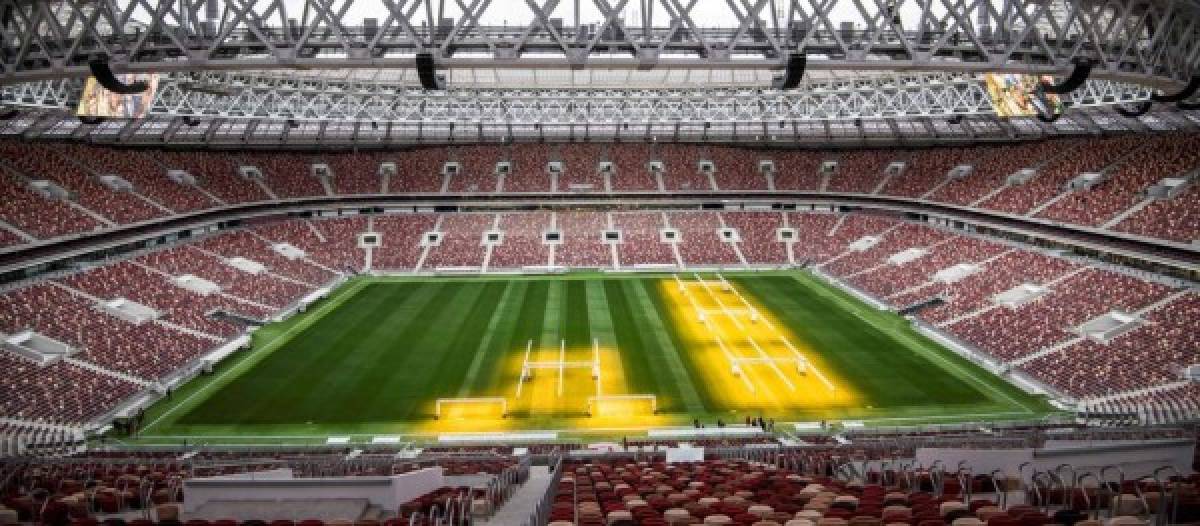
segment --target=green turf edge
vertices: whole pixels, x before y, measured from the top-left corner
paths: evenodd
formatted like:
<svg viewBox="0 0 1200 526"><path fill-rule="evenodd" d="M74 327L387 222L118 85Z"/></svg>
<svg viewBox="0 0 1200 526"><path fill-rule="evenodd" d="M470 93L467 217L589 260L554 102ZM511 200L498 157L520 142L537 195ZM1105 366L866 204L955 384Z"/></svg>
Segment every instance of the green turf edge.
<svg viewBox="0 0 1200 526"><path fill-rule="evenodd" d="M151 434L156 430L170 426L177 418L206 400L209 395L250 369L262 360L343 304L373 281L369 278L360 277L351 279L336 289L331 296L317 303L316 307L280 322L261 327L252 334L251 348L247 351L237 353L214 365L212 374L198 376L148 408L144 414L140 434Z"/></svg>
<svg viewBox="0 0 1200 526"><path fill-rule="evenodd" d="M630 279L629 285L643 288L638 280L657 277L670 277L670 273L631 273L573 272L563 275L505 275L440 277L412 276L391 276L357 277L345 283L314 309L281 322L264 327L255 333L252 350L232 356L216 366L212 375L198 377L176 391L171 398L160 401L146 412L141 438L130 441L144 444L165 443L178 444L168 433L175 419L205 400L214 389L233 380L351 298L365 286L374 283L429 281L508 281ZM991 420L1028 420L1054 412L1043 399L1026 394L1000 378L916 332L901 318L892 313L876 310L834 284L817 279L806 271L733 271L724 274L730 276L786 275L817 285L817 289L837 297L839 303L857 314L867 323L890 323L889 332L899 338L920 340L923 344L914 347L930 352L944 367L969 370L966 376L981 386L1006 388L1025 396L1017 404L1023 411L1009 415L997 415ZM304 435L292 434L269 436L258 433L234 433L230 436L212 436L221 443L317 444L332 434L347 434L345 426L319 426L304 430L311 433ZM867 420L867 425L917 425L972 420L962 413L926 414ZM602 431L578 431L570 434L570 438L611 439L615 434ZM364 439L380 432L376 429L361 429L357 436Z"/></svg>

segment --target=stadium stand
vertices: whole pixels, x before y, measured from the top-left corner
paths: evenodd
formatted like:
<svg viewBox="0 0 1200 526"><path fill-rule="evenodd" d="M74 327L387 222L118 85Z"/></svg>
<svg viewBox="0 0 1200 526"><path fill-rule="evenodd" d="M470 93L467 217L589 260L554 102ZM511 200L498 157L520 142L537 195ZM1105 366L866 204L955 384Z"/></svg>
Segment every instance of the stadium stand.
<svg viewBox="0 0 1200 526"><path fill-rule="evenodd" d="M884 179L886 169L890 163L897 161L904 161L905 154L887 150L862 150L864 151L848 152L839 156L837 168L831 176L827 186L827 190L837 192L872 193Z"/></svg>
<svg viewBox="0 0 1200 526"><path fill-rule="evenodd" d="M176 183L167 177L166 168L149 155L136 150L122 150L69 143L61 146L61 152L100 175L117 175L132 184L133 191L151 200L154 204L166 208L175 213L185 213L213 207L218 203L195 188Z"/></svg>
<svg viewBox="0 0 1200 526"><path fill-rule="evenodd" d="M407 271L415 269L422 253L421 240L425 233L433 231L438 217L432 214L385 214L373 218L373 230L381 235L381 246L374 249L372 268L382 270Z"/></svg>
<svg viewBox="0 0 1200 526"><path fill-rule="evenodd" d="M461 172L450 177L449 192L484 193L496 192L500 179L496 173L497 163L506 160L508 156L504 148L496 146L471 146L455 148L458 161L462 166ZM437 169L440 174L441 168L440 163ZM512 189L506 183L506 190Z"/></svg>
<svg viewBox="0 0 1200 526"><path fill-rule="evenodd" d="M1142 199L1149 186L1166 177L1186 176L1200 166L1200 135L1191 135L1180 137L1159 137L1141 140L1135 152L1124 159L1107 174L1108 178L1091 188L1073 191L1044 210L1039 217L1085 226L1101 226Z"/></svg>
<svg viewBox="0 0 1200 526"><path fill-rule="evenodd" d="M574 267L612 267L613 263L610 247L602 243L602 234L607 228L609 214L598 212L569 211L556 213L557 226L562 234L562 244L556 248L556 264Z"/></svg>
<svg viewBox="0 0 1200 526"><path fill-rule="evenodd" d="M660 144L655 149L658 159L662 161L664 172L662 177L665 190L669 192L674 190L691 191L713 191L712 181L710 177L700 171L699 162L707 154L699 148L689 146Z"/></svg>
<svg viewBox="0 0 1200 526"><path fill-rule="evenodd" d="M737 230L741 239L739 245L741 253L749 264L772 264L776 265L788 263L787 246L778 240L777 231L783 227L783 214L776 212L723 212L722 216L726 225Z"/></svg>
<svg viewBox="0 0 1200 526"><path fill-rule="evenodd" d="M604 147L597 144L579 144L558 147L563 165L563 173L558 180L558 191L563 192L602 192L606 190L605 179L598 169Z"/></svg>
<svg viewBox="0 0 1200 526"><path fill-rule="evenodd" d="M724 226L720 215L715 213L697 212L674 212L668 214L670 225L679 231L681 240L677 245L684 264L693 266L702 265L740 265L741 261L734 243L722 240L719 231Z"/></svg>
<svg viewBox="0 0 1200 526"><path fill-rule="evenodd" d="M767 181L764 175L759 172L758 161L760 157L756 151L738 148L713 147L709 149L709 160L714 162L714 179L718 190L725 191L758 190L767 190Z"/></svg>
<svg viewBox="0 0 1200 526"><path fill-rule="evenodd" d="M36 238L48 239L91 231L102 227L101 223L94 218L71 207L68 200L53 200L39 196L27 188L28 181L21 181L0 174L0 214L0 218L6 223ZM26 243L21 239L6 230L4 236L6 246L13 246Z"/></svg>
<svg viewBox="0 0 1200 526"><path fill-rule="evenodd" d="M662 242L660 231L665 227L662 213L611 213L613 227L621 233L621 243L618 247L621 266L677 264L677 260L670 244Z"/></svg>
<svg viewBox="0 0 1200 526"><path fill-rule="evenodd" d="M244 315L259 319L266 319L272 313L259 305L235 301L216 294L205 295L192 292L172 284L164 276L129 262L120 262L115 264L96 267L62 279L64 284L102 300L124 298L155 309L167 320L184 327L204 333L224 337L231 337L241 332L241 327L229 322L213 318L209 314L217 310Z"/></svg>
<svg viewBox="0 0 1200 526"><path fill-rule="evenodd" d="M120 403L126 400L139 390L139 385L108 375L99 373L61 360L42 366L8 353L0 353L0 366L5 372L4 381L0 383L0 404L4 415L29 421L68 424L78 424L91 421L109 412Z"/></svg>
<svg viewBox="0 0 1200 526"><path fill-rule="evenodd" d="M609 147L609 160L614 163L615 173L612 179L612 187L614 191L658 191L660 187L655 177L649 172L648 165L653 155L651 146L646 144L615 144Z"/></svg>
<svg viewBox="0 0 1200 526"><path fill-rule="evenodd" d="M507 192L551 192L553 177L547 172L547 165L551 161L549 145L541 144L519 144L511 146L510 151L512 166L512 171L505 177L503 190Z"/></svg>
<svg viewBox="0 0 1200 526"><path fill-rule="evenodd" d="M19 173L29 180L47 180L55 182L68 192L73 200L89 210L101 215L104 219L121 224L134 223L168 215L166 211L151 204L133 192L111 190L99 182L97 175L89 171L79 164L61 155L53 145L7 141L0 141L0 155Z"/></svg>
<svg viewBox="0 0 1200 526"><path fill-rule="evenodd" d="M1039 212L1039 208L1051 204L1053 199L1066 196L1065 184L1084 173L1101 172L1131 153L1141 139L1125 137L1091 140L1079 139L1066 140L1059 144L1059 149L1043 166L1039 167L1036 175L1028 183L1010 186L977 206L1014 214L1023 215Z"/></svg>
<svg viewBox="0 0 1200 526"><path fill-rule="evenodd" d="M398 154L397 175L389 179L387 191L393 193L435 193L441 191L444 179L442 171L447 158L444 148L428 148L412 150Z"/></svg>
<svg viewBox="0 0 1200 526"><path fill-rule="evenodd" d="M236 155L235 160L242 166L253 166L260 170L267 184L279 198L292 198L328 195L327 189L323 186L319 178L313 175L312 168L315 158L307 154L284 153L242 152Z"/></svg>
<svg viewBox="0 0 1200 526"><path fill-rule="evenodd" d="M946 326L949 331L1005 361L1016 360L1050 348L1074 337L1070 329L1110 310L1136 311L1166 297L1171 289L1163 285L1104 270L1092 268L1083 270L1061 281L1051 282L1050 287L1053 292L1036 300L1032 303L1015 308L999 307L974 317Z"/></svg>
<svg viewBox="0 0 1200 526"><path fill-rule="evenodd" d="M1180 195L1170 199L1155 201L1126 218L1115 226L1116 230L1183 243L1194 243L1200 240L1200 189L1194 183Z"/></svg>
<svg viewBox="0 0 1200 526"><path fill-rule="evenodd" d="M775 161L776 171L774 178L775 188L781 190L816 191L821 190L823 177L820 171L822 163L827 160L830 156L821 152L811 151L785 151L783 152L774 152L770 157Z"/></svg>
<svg viewBox="0 0 1200 526"><path fill-rule="evenodd" d="M149 153L157 158L159 163L167 169L183 170L197 180L197 185L224 203L231 204L264 201L271 199L262 186L239 175L237 165L228 157L223 154L211 152L160 151Z"/></svg>
<svg viewBox="0 0 1200 526"><path fill-rule="evenodd" d="M364 194L373 194L382 193L382 179L379 173L380 163L387 161L395 162L395 156L377 152L364 152L362 153L347 153L327 154L316 157L314 162L322 162L328 165L332 173L331 182L335 193L341 195Z"/></svg>
<svg viewBox="0 0 1200 526"><path fill-rule="evenodd" d="M425 267L434 270L442 267L453 268L480 268L484 265L485 248L483 242L485 232L492 229L495 223L495 214L476 213L443 216L438 230L443 233L440 244L431 248L425 262Z"/></svg>
<svg viewBox="0 0 1200 526"><path fill-rule="evenodd" d="M275 309L282 308L301 298L309 291L310 287L299 282L281 279L268 273L256 274L234 268L225 259L190 245L186 245L150 253L135 259L136 263L154 268L175 278L191 275L213 282L220 287L220 293L230 295L237 299L250 301Z"/></svg>
<svg viewBox="0 0 1200 526"><path fill-rule="evenodd" d="M544 233L551 227L551 214L543 212L530 212L528 213L507 213L499 215L498 230L502 232L502 243L492 247L488 268L501 269L520 268L530 266L545 266L549 264L549 246L543 243Z"/></svg>
<svg viewBox="0 0 1200 526"><path fill-rule="evenodd" d="M6 333L34 330L69 345L78 350L73 356L108 369L151 381L166 376L213 346L211 341L172 329L151 320L136 324L119 319L96 310L91 301L53 284L39 284L10 291L0 297L0 323Z"/></svg>

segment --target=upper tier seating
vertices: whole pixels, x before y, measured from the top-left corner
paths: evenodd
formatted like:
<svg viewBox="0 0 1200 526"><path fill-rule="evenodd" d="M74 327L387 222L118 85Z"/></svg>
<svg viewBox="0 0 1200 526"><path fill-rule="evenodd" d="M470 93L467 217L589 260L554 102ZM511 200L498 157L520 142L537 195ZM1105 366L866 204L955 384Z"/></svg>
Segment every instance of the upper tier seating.
<svg viewBox="0 0 1200 526"><path fill-rule="evenodd" d="M64 154L87 165L90 170L100 175L118 175L132 184L135 191L176 213L190 212L213 207L219 204L194 188L176 183L167 177L166 168L160 164L151 156L137 150L117 149L98 147L77 143L64 143L59 146Z"/></svg>
<svg viewBox="0 0 1200 526"><path fill-rule="evenodd" d="M1119 219L1113 230L1185 243L1197 241L1200 224L1200 195L1192 188L1176 199L1143 202L1145 190L1162 178L1193 175L1200 164L1200 134L1140 134L1105 138L1049 139L1031 143L913 150L868 149L839 153L827 151L761 151L749 148L676 144L536 144L418 147L409 150L330 153L178 151L136 150L71 142L55 143L0 141L0 220L32 238L48 239L231 205L281 199L361 194L540 192L717 192L766 191L772 182L777 191L872 193L1022 214L1063 223L1099 227ZM65 188L67 200L47 200L26 189L30 180L47 179ZM1067 192L1064 185L1081 173L1105 170L1109 178L1093 189ZM99 182L104 174L117 174L132 183L134 192L114 191ZM185 171L197 179L195 186L175 183L165 176L171 168ZM1008 185L1009 176L1027 167L1038 172L1028 183ZM0 227L0 246L22 245L23 237ZM265 178L259 183L238 174L240 166L258 166ZM333 175L326 181L312 175L312 163L328 163ZM550 160L561 160L566 168L555 183L545 167ZM975 168L968 176L949 180L948 171L961 164ZM601 159L611 160L616 170L609 179L596 171ZM760 160L774 160L776 172L771 179L760 173ZM665 163L661 183L647 168L651 159ZM450 178L442 175L445 162L458 161L463 169ZM908 163L903 173L888 177L886 169L894 160ZM513 172L501 177L494 174L497 161L511 161ZM386 178L378 173L382 162L395 162L397 174ZM699 170L698 160L713 160L716 171L710 177ZM824 161L837 161L837 169L827 177L820 172Z"/></svg>
<svg viewBox="0 0 1200 526"><path fill-rule="evenodd" d="M549 264L549 246L543 243L543 235L551 226L551 214L544 212L533 212L529 213L512 213L500 214L499 229L502 233L502 244L493 247L488 268L518 268L528 266L544 266Z"/></svg>
<svg viewBox="0 0 1200 526"><path fill-rule="evenodd" d="M0 156L22 175L31 180L48 179L58 184L71 193L72 200L116 223L122 224L135 223L168 215L168 213L152 205L133 193L114 191L100 183L96 175L88 171L80 161L69 160L60 154L58 144L0 141Z"/></svg>
<svg viewBox="0 0 1200 526"><path fill-rule="evenodd" d="M176 169L185 171L195 178L200 187L228 204L248 202L265 201L270 199L259 184L238 175L238 166L232 159L221 153L203 152L159 151L151 153L157 158L159 163L169 169Z"/></svg>
<svg viewBox="0 0 1200 526"><path fill-rule="evenodd" d="M615 173L611 179L613 191L656 191L660 189L658 183L647 167L653 156L651 146L647 144L635 143L637 144L620 144L612 145L609 149L609 160L614 163Z"/></svg>
<svg viewBox="0 0 1200 526"><path fill-rule="evenodd" d="M757 190L768 190L767 181L764 175L760 173L758 163L760 156L756 151L738 148L714 147L709 149L709 160L713 161L715 169L714 177L718 189L724 191Z"/></svg>
<svg viewBox="0 0 1200 526"><path fill-rule="evenodd" d="M864 151L848 152L840 156L836 170L830 177L827 190L837 192L872 193L885 176L885 170L890 163L896 161L903 161L906 154L887 150L866 150Z"/></svg>
<svg viewBox="0 0 1200 526"><path fill-rule="evenodd" d="M328 195L317 176L312 175L312 164L319 161L314 157L309 155L286 152L263 153L259 152L245 152L237 154L237 160L240 165L256 166L261 172L267 184L279 198L290 198Z"/></svg>
<svg viewBox="0 0 1200 526"><path fill-rule="evenodd" d="M657 147L656 152L663 165L664 172L662 177L664 185L666 191L686 191L690 192L709 191L713 190L711 181L699 168L699 162L703 156L701 150L693 146L662 144Z"/></svg>
<svg viewBox="0 0 1200 526"><path fill-rule="evenodd" d="M820 171L823 161L830 160L831 156L823 152L813 151L783 151L770 153L770 158L774 159L776 171L774 178L775 188L781 190L816 191L820 190L823 177Z"/></svg>
<svg viewBox="0 0 1200 526"><path fill-rule="evenodd" d="M1064 147L1061 141L1040 141L1029 143L990 147L979 158L972 173L966 177L950 182L931 193L926 199L964 206L972 205L1005 187L1009 176L1025 168L1035 168L1060 151Z"/></svg>
<svg viewBox="0 0 1200 526"><path fill-rule="evenodd" d="M1064 191L1065 185L1071 180L1084 173L1101 171L1131 152L1142 139L1135 136L1092 140L1074 139L1061 142L1056 153L1051 156L1048 162L1039 168L1036 176L1027 183L1009 187L982 203L982 207L1019 215L1027 214Z"/></svg>
<svg viewBox="0 0 1200 526"><path fill-rule="evenodd" d="M442 148L425 148L411 150L398 154L397 175L390 178L387 191L391 193L436 193L442 189L444 164L447 160L446 150ZM389 156L386 160L392 160Z"/></svg>
<svg viewBox="0 0 1200 526"><path fill-rule="evenodd" d="M373 269L407 271L414 270L423 251L421 241L425 233L433 231L436 224L437 216L430 214L388 214L375 217L373 221L373 230L380 234L382 246L375 248L373 252Z"/></svg>
<svg viewBox="0 0 1200 526"><path fill-rule="evenodd" d="M511 153L512 171L505 177L503 191L508 192L551 192L552 179L546 168L550 160L550 147L544 144L518 144L511 146Z"/></svg>
<svg viewBox="0 0 1200 526"><path fill-rule="evenodd" d="M883 194L919 198L946 182L950 171L960 165L975 165L985 153L985 148L974 147L958 149L943 148L917 151L910 157L904 171L899 175L890 179L880 193Z"/></svg>
<svg viewBox="0 0 1200 526"><path fill-rule="evenodd" d="M1162 179L1190 174L1200 166L1200 134L1181 137L1157 137L1143 139L1139 149L1114 168L1106 180L1091 189L1072 192L1046 209L1037 216L1058 221L1089 226L1100 226L1140 201L1147 188ZM1200 237L1199 233L1192 237Z"/></svg>
<svg viewBox="0 0 1200 526"><path fill-rule="evenodd" d="M329 166L332 173L331 181L335 193L340 195L359 194L376 194L382 192L382 178L379 174L380 163L387 161L395 162L398 155L373 152L343 153L322 155L313 161L318 162L324 162ZM397 162L397 171L399 174L399 166Z"/></svg>
<svg viewBox="0 0 1200 526"><path fill-rule="evenodd" d="M605 192L605 179L598 169L602 151L604 147L598 144L573 144L559 146L558 149L561 153L561 160L563 164L563 173L558 180L558 191L563 192Z"/></svg>
<svg viewBox="0 0 1200 526"><path fill-rule="evenodd" d="M448 190L453 193L488 193L495 192L500 178L495 173L497 163L507 158L507 152L504 147L496 146L467 146L454 149L461 167L459 173L450 178ZM440 174L441 165L439 164L438 169ZM506 189L510 189L506 183Z"/></svg>
<svg viewBox="0 0 1200 526"><path fill-rule="evenodd" d="M1115 230L1184 243L1194 243L1200 240L1200 185L1193 183L1184 193L1172 199L1156 201L1143 208L1116 225Z"/></svg>
<svg viewBox="0 0 1200 526"><path fill-rule="evenodd" d="M74 209L65 201L45 199L27 188L25 182L9 177L0 168L0 219L24 232L41 239L47 239L81 233L101 228L101 223L86 214ZM16 245L25 243L14 235L8 234L5 239L11 240L5 245Z"/></svg>

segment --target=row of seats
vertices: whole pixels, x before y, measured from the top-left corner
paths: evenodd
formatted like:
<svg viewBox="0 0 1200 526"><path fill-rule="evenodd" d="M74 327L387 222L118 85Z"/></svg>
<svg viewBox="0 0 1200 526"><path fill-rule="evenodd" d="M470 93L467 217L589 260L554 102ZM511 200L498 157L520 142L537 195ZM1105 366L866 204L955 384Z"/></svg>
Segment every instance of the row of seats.
<svg viewBox="0 0 1200 526"><path fill-rule="evenodd" d="M77 143L33 143L22 141L0 141L8 178L0 186L6 197L0 219L37 238L50 238L236 203L335 194L463 192L548 192L553 188L545 165L552 160L563 161L565 169L558 182L558 192L604 192L607 181L596 170L601 159L611 160L616 168L606 186L615 191L756 191L785 190L875 193L981 207L1013 214L1031 214L1050 220L1098 227L1139 202L1148 188L1162 178L1188 176L1200 166L1200 134L1051 140L1002 146L913 150L864 150L840 153L814 151L768 152L739 148L660 144L590 144L430 147L406 151L315 154L288 152L190 152L118 149ZM1181 197L1153 202L1114 225L1116 230L1184 242L1194 241L1199 213L1196 191L1187 191ZM30 180L48 179L68 190L67 201L47 200L26 190ZM1065 184L1082 173L1104 171L1109 178L1093 189L1065 192ZM99 176L115 174L132 183L132 191L116 191L99 183ZM1037 168L1038 174L1026 184L1007 186L1008 176L1023 168ZM165 175L169 169L185 170L197 179L195 187L174 182ZM311 172L313 163L326 163L332 172L328 187ZM239 166L257 166L265 180L256 183L239 175ZM446 161L459 161L463 170L446 179L441 172ZM513 170L503 180L494 174L497 161L511 161ZM395 162L398 172L384 181L379 175L380 163ZM972 166L974 171L959 179L948 178L949 172L959 165ZM775 162L775 174L769 180L757 166L762 159ZM665 168L658 178L647 170L648 162L659 159ZM716 169L710 176L698 170L700 160L712 161ZM894 162L905 163L902 172L889 176L887 167ZM62 220L53 224L43 219L45 210ZM820 167L829 160L837 165L826 174ZM62 205L79 204L85 211ZM0 240L19 245L21 239Z"/></svg>

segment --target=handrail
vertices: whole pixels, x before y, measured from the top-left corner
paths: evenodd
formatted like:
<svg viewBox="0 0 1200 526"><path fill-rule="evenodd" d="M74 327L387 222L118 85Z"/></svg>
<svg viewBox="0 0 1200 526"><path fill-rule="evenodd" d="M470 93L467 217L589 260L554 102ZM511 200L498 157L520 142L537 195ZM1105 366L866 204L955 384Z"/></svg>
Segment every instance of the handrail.
<svg viewBox="0 0 1200 526"><path fill-rule="evenodd" d="M1042 509L1043 513L1049 511L1048 496L1042 492L1043 487L1042 482L1043 477L1049 480L1050 476L1047 472L1036 470L1032 473L1031 481L1031 485L1038 504ZM1052 480L1048 483L1044 483L1048 493L1051 486Z"/></svg>
<svg viewBox="0 0 1200 526"><path fill-rule="evenodd" d="M1174 474L1174 478L1180 477L1179 471L1171 465L1166 465L1158 468L1153 471L1152 476L1159 487L1160 495L1157 522L1164 525L1173 523L1178 515L1178 485L1172 482L1172 478L1167 478L1165 483L1170 483L1171 487L1170 496L1172 503L1172 509L1169 519L1166 514L1167 486L1160 478L1160 473L1168 470Z"/></svg>
<svg viewBox="0 0 1200 526"><path fill-rule="evenodd" d="M1086 486L1083 485L1083 481L1089 477L1095 480L1097 484L1097 490L1099 493L1102 482L1100 478L1091 471L1086 471L1077 476L1076 484L1080 489L1085 503L1087 516L1092 519L1098 519L1098 512L1092 504L1090 495L1088 493Z"/></svg>
<svg viewBox="0 0 1200 526"><path fill-rule="evenodd" d="M1115 517L1117 512L1117 507L1119 498L1122 493L1126 478L1123 469L1116 465L1106 465L1100 469L1100 478L1103 482L1108 492L1109 502L1109 518ZM1107 474L1111 470L1117 470L1118 476L1115 488L1110 485Z"/></svg>
<svg viewBox="0 0 1200 526"><path fill-rule="evenodd" d="M1071 465L1067 463L1062 463L1054 468L1054 474L1062 486L1064 493L1062 505L1064 509L1070 509L1072 503L1075 482L1077 477L1075 468ZM1061 473L1064 468L1069 469L1071 477L1067 478L1062 478Z"/></svg>
<svg viewBox="0 0 1200 526"><path fill-rule="evenodd" d="M1007 497L1008 491L1006 487L1002 490L998 480L997 474L1003 475L1006 486L1009 480L1008 475L1001 470L995 469L990 472L989 476L991 479L995 495L997 505L1002 509L1007 509Z"/></svg>

